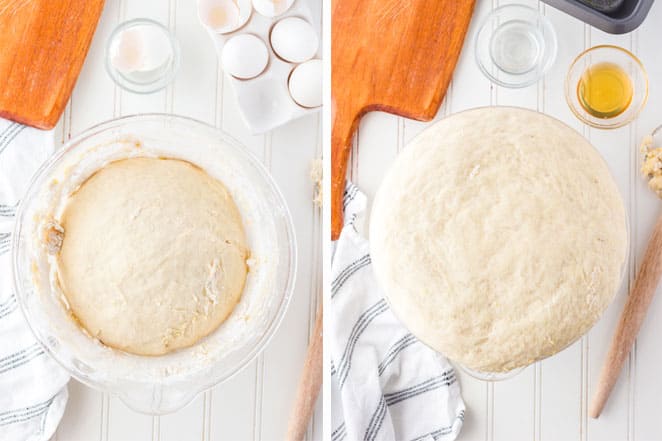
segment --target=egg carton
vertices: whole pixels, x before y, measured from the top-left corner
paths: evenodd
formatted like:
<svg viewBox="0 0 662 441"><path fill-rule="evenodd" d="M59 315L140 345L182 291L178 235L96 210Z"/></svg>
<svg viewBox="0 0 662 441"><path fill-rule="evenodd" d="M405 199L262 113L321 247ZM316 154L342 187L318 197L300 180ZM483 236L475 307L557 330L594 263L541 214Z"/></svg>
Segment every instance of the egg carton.
<svg viewBox="0 0 662 441"><path fill-rule="evenodd" d="M304 0L295 0L291 6L283 13L275 17L269 17L262 15L253 7L251 15L245 25L234 31L226 33L219 33L206 24L202 23L207 30L214 43L220 60L225 43L234 36L245 34L251 34L261 39L266 45L269 55L269 59L266 69L253 79L240 79L226 73L226 77L231 83L238 102L238 106L243 119L252 133L257 134L264 133L301 117L319 112L321 107L311 108L302 107L294 101L290 93L288 83L291 72L301 63L289 62L279 57L275 52L271 44L270 35L272 27L279 21L288 17L298 17L308 22L317 31L319 40L319 31L313 20L312 13ZM312 58L320 58L320 47Z"/></svg>

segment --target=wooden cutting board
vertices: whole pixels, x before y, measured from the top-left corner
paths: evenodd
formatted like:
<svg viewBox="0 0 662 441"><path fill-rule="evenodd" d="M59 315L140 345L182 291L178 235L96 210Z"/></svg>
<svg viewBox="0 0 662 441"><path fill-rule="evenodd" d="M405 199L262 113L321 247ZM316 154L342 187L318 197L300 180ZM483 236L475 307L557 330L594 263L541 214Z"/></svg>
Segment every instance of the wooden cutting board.
<svg viewBox="0 0 662 441"><path fill-rule="evenodd" d="M474 8L474 0L333 0L332 5L332 134L332 238L337 239L343 224L342 203L347 165L353 134L362 115L369 111L379 110L422 121L430 120L436 114L452 76Z"/></svg>
<svg viewBox="0 0 662 441"><path fill-rule="evenodd" d="M104 0L0 0L0 117L43 129L49 129L55 126L66 105L87 53L103 7Z"/></svg>

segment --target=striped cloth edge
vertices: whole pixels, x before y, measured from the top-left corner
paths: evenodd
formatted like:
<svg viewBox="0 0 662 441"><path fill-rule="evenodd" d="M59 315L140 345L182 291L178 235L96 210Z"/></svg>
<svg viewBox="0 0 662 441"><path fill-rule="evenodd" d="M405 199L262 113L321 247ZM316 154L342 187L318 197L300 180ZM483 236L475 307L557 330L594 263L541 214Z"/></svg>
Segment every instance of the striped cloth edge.
<svg viewBox="0 0 662 441"><path fill-rule="evenodd" d="M355 185L348 183L344 195L345 226L335 246L331 272L330 330L326 334L331 350L331 363L332 441L349 440L435 440L450 441L457 437L464 421L465 409L455 371L447 360L416 339L394 316L385 300L372 272L368 241L357 232L356 223L366 207L366 198Z"/></svg>
<svg viewBox="0 0 662 441"><path fill-rule="evenodd" d="M43 131L12 122L0 119L0 439L4 441L46 441L52 437L64 412L68 396L67 385L69 377L65 370L49 357L30 331L21 312L13 289L10 250L15 217L21 196L26 190L32 176L37 169L53 153L54 143L52 131Z"/></svg>

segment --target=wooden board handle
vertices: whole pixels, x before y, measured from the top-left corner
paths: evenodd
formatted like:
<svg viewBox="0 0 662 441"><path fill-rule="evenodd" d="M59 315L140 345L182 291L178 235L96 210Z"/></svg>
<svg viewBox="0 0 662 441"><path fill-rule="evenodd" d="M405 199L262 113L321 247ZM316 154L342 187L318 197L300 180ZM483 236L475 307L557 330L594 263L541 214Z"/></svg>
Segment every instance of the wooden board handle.
<svg viewBox="0 0 662 441"><path fill-rule="evenodd" d="M69 99L89 48L104 5L104 0L30 0L26 1L0 0L0 77L2 86L0 90L0 117L43 129L51 129L56 125Z"/></svg>
<svg viewBox="0 0 662 441"><path fill-rule="evenodd" d="M612 389L616 383L623 364L629 353L646 315L647 311L655 293L658 282L662 273L662 215L659 216L647 248L640 268L626 303L613 338L600 375L595 393L589 409L590 416L596 419L600 415Z"/></svg>
<svg viewBox="0 0 662 441"><path fill-rule="evenodd" d="M333 121L331 139L331 165L332 169L331 186L331 230L332 240L336 240L339 236L343 226L343 198L345 186L347 168L352 142L353 136L363 112L359 111L354 112L348 109L339 109L334 106L333 113Z"/></svg>
<svg viewBox="0 0 662 441"><path fill-rule="evenodd" d="M315 327L304 365L302 376L298 386L295 402L293 407L288 426L287 441L303 441L321 386L323 377L322 367L323 363L323 356L322 352L323 346L323 313L321 307L317 314Z"/></svg>

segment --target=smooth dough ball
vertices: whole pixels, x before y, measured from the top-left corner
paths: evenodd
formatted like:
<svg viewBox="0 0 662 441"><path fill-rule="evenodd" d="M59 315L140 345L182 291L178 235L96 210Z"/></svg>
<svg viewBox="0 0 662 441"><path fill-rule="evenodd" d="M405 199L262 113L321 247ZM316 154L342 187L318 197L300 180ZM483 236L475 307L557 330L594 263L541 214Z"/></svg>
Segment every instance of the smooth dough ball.
<svg viewBox="0 0 662 441"><path fill-rule="evenodd" d="M413 140L391 167L377 193L371 214L370 235L372 259L377 277L394 312L415 335L437 351L473 370L498 373L524 366L558 352L583 335L597 321L618 290L627 252L626 214L619 191L599 153L580 134L556 120L539 113L518 108L494 107L469 110L442 120Z"/></svg>
<svg viewBox="0 0 662 441"><path fill-rule="evenodd" d="M239 211L224 185L193 164L176 159L133 158L110 163L91 176L69 199L60 220L65 234L57 258L58 280L74 316L89 333L108 346L141 355L159 355L192 345L216 329L229 315L241 297L247 274L246 260L249 253Z"/></svg>

